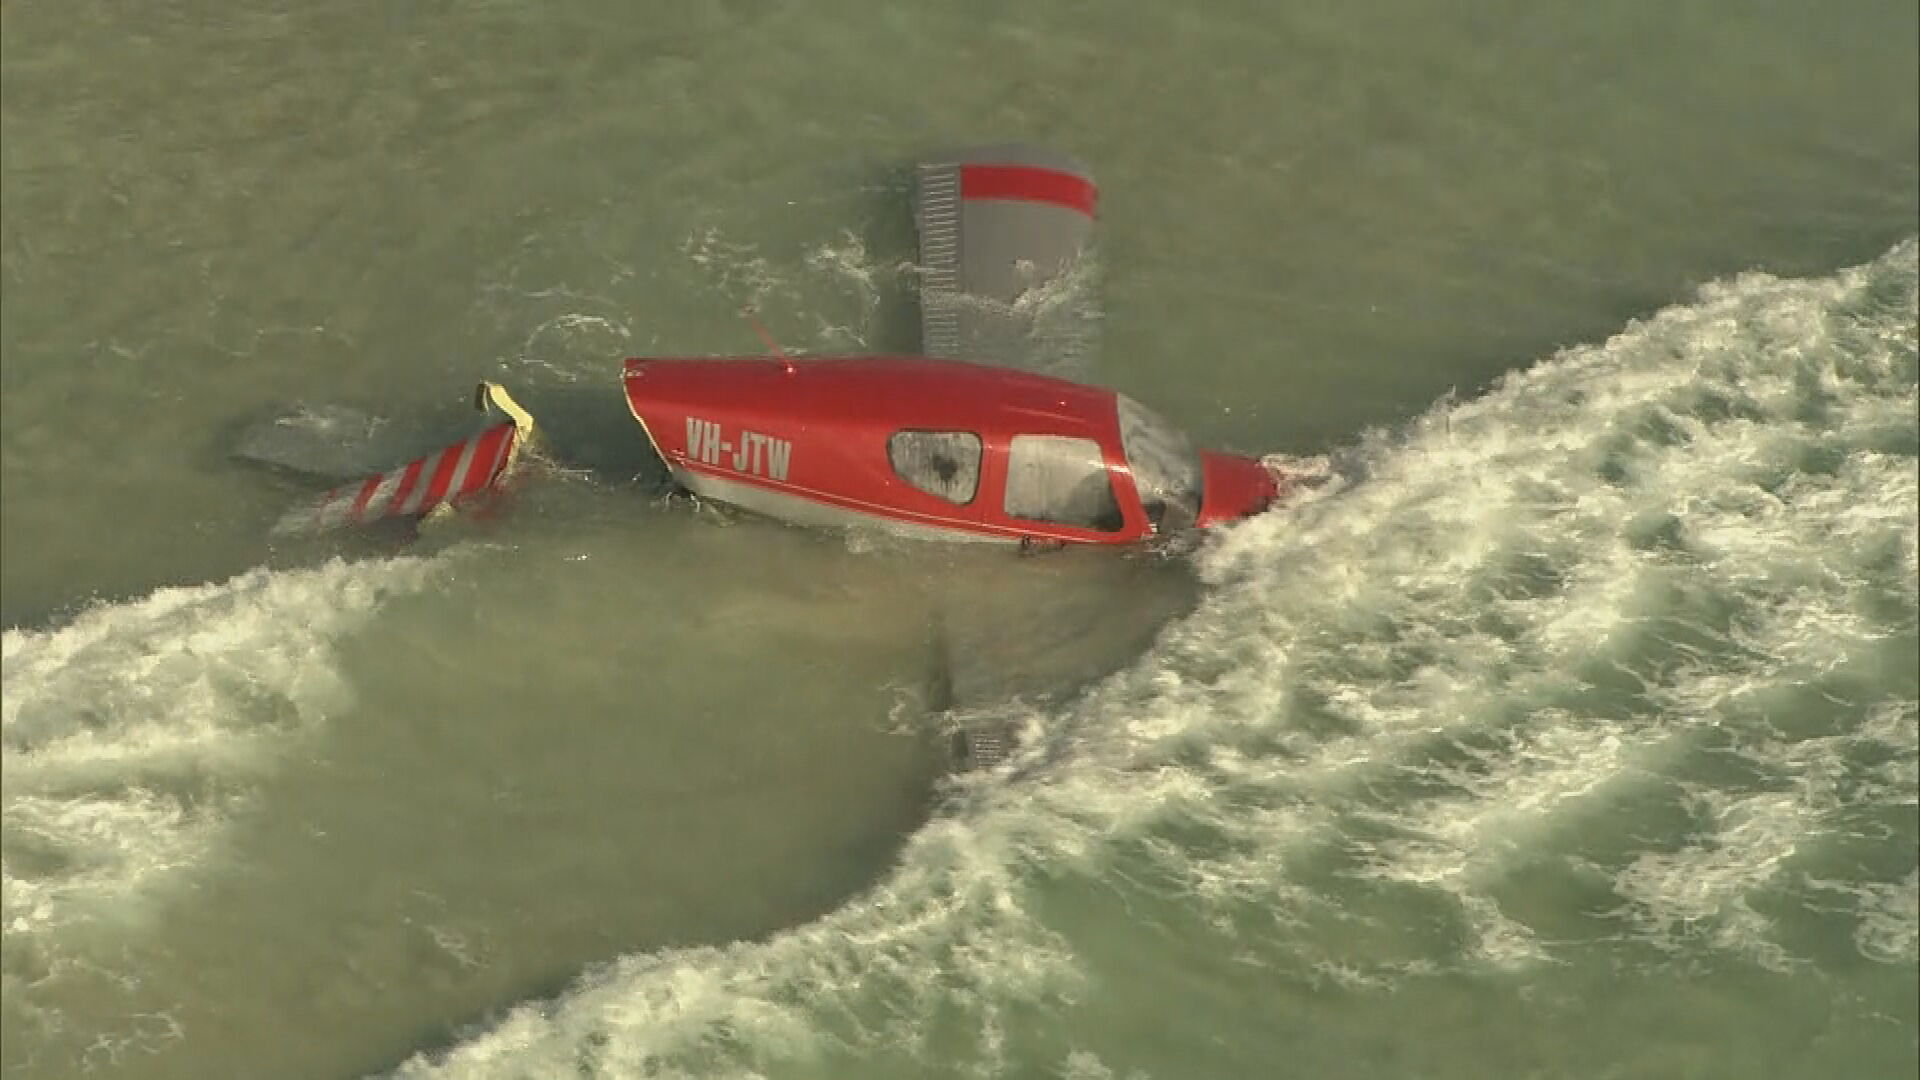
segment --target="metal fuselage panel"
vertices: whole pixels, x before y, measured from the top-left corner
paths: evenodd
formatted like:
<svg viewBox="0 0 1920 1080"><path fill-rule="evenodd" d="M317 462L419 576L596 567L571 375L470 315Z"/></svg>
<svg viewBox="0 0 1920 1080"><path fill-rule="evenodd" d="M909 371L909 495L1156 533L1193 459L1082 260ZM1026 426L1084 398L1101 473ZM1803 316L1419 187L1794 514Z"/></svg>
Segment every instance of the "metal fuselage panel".
<svg viewBox="0 0 1920 1080"><path fill-rule="evenodd" d="M693 492L798 524L873 524L916 535L971 540L1054 540L1071 543L1122 544L1143 540L1151 533L1123 453L1113 392L1040 375L922 357L836 357L636 358L628 361L624 382L629 408L677 479ZM1113 532L1011 517L1004 510L1009 444L1019 434L1073 436L1098 442L1123 521ZM972 432L982 440L979 480L973 499L961 506L909 484L892 469L887 440L900 431Z"/></svg>

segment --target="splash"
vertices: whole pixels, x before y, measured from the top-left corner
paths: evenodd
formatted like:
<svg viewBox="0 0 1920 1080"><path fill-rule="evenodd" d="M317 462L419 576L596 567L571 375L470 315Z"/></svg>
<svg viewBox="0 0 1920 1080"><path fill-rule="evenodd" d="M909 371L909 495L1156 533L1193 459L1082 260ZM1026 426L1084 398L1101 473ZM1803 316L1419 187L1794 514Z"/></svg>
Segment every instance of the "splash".
<svg viewBox="0 0 1920 1080"><path fill-rule="evenodd" d="M1210 983L1257 971L1267 994L1293 984L1378 993L1439 973L1480 979L1588 960L1630 970L1724 962L1786 972L1823 964L1791 929L1838 913L1866 960L1912 962L1917 565L1915 243L1905 243L1873 264L1818 281L1744 276L1630 327L1603 345L1567 350L1462 405L1444 404L1399 431L1372 433L1339 460L1340 479L1297 503L1230 530L1197 556L1210 596L1138 663L1060 710L1021 717L1038 737L1005 769L955 783L948 810L912 838L888 882L827 918L760 943L624 957L583 977L555 1002L526 1004L449 1051L408 1061L399 1076L483 1077L575 1070L596 1075L704 1076L946 1067L992 1076L1046 1057L1047 1033L1103 1003L1102 970L1179 971L1221 956ZM1051 1057L1072 1074L1100 1075L1126 1056L1088 1041ZM1591 898L1554 914L1532 898L1541 887ZM1119 935L1098 913L1124 911Z"/></svg>
<svg viewBox="0 0 1920 1080"><path fill-rule="evenodd" d="M536 376L569 385L605 383L610 365L609 357L621 355L633 338L631 328L621 320L585 312L564 312L541 323L528 334L513 363Z"/></svg>
<svg viewBox="0 0 1920 1080"><path fill-rule="evenodd" d="M1099 302L1102 263L1097 245L1083 252L1065 273L1040 281L1029 264L1021 265L1028 285L1012 303L964 292L922 292L919 302L949 309L966 329L962 349L956 356L1066 378L1087 379L1093 371L1103 317Z"/></svg>

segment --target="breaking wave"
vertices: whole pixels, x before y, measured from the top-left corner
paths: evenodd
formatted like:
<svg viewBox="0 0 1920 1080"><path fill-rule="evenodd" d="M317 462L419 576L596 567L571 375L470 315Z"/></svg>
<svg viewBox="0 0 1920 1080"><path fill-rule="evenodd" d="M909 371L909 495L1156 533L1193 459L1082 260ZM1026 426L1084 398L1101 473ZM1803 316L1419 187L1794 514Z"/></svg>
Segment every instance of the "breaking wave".
<svg viewBox="0 0 1920 1080"><path fill-rule="evenodd" d="M351 703L351 689L329 658L332 644L365 623L388 597L421 589L438 571L439 559L407 558L365 563L334 562L302 571L253 570L222 584L161 590L140 601L94 608L56 630L6 630L3 643L4 699L0 704L5 790L0 923L5 924L3 972L9 1009L32 1013L31 987L85 961L75 947L95 929L137 922L159 906L161 894L218 851L225 825L281 753Z"/></svg>
<svg viewBox="0 0 1920 1080"><path fill-rule="evenodd" d="M1579 960L1611 971L1911 972L1916 954L1916 626L1920 618L1915 242L1868 265L1817 281L1745 275L1629 327L1607 343L1564 351L1463 404L1444 404L1398 431L1373 433L1341 457L1339 485L1226 532L1197 555L1208 598L1137 663L1058 711L1030 715L1024 756L993 774L954 782L946 809L911 838L888 880L830 916L761 942L625 956L583 975L558 999L523 1004L458 1044L401 1065L400 1077L998 1073L1041 1064L1065 1076L1145 1075L1154 1057L1127 1033L1168 1016L1154 1002L1172 992L1220 1025L1268 1023L1247 999L1278 1000L1302 987L1367 995L1438 979L1546 978ZM1233 1050L1191 1035L1202 1073L1252 1067Z"/></svg>

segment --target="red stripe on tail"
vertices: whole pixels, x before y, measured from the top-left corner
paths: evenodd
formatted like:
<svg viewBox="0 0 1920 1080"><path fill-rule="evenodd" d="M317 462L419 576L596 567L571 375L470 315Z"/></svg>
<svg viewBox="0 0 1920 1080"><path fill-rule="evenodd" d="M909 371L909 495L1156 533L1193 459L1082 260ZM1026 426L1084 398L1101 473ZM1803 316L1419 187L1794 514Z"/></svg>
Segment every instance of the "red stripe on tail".
<svg viewBox="0 0 1920 1080"><path fill-rule="evenodd" d="M366 510L373 496L386 478L386 474L375 474L367 478L363 483L353 503L350 514L352 522L363 522Z"/></svg>
<svg viewBox="0 0 1920 1080"><path fill-rule="evenodd" d="M458 483L457 491L458 495L470 495L486 490L492 483L506 447L508 436L513 433L514 427L510 422L491 428L478 437L477 444L465 474Z"/></svg>
<svg viewBox="0 0 1920 1080"><path fill-rule="evenodd" d="M462 454L463 444L456 444L441 453L439 462L430 480L418 511L423 514L430 512L446 495Z"/></svg>
<svg viewBox="0 0 1920 1080"><path fill-rule="evenodd" d="M417 484L427 459L423 458L408 463L391 499L387 503L387 509L389 513L403 508L408 498Z"/></svg>

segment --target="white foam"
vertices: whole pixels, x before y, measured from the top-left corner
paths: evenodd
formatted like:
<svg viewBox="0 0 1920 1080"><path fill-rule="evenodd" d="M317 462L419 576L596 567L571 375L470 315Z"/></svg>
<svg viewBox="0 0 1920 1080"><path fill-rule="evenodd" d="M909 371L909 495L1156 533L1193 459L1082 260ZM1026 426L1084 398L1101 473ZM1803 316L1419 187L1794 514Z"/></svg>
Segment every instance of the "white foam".
<svg viewBox="0 0 1920 1080"><path fill-rule="evenodd" d="M1717 792L1695 791L1695 797L1706 803L1711 835L1676 852L1642 854L1614 878L1614 891L1632 903L1627 913L1656 945L1677 952L1703 939L1719 947L1744 953L1773 970L1791 970L1793 959L1769 937L1769 921L1749 904L1751 895L1775 879L1784 864L1817 828L1817 818L1802 801L1785 792L1731 799Z"/></svg>
<svg viewBox="0 0 1920 1080"><path fill-rule="evenodd" d="M608 357L620 355L632 341L632 329L622 320L588 312L569 311L554 316L541 323L528 333L515 360L521 367L538 369L557 381L573 384L584 382L599 384L606 383L614 366Z"/></svg>
<svg viewBox="0 0 1920 1080"><path fill-rule="evenodd" d="M245 788L288 742L351 704L352 693L330 654L332 643L366 621L387 597L419 588L435 573L436 560L408 558L284 571L253 570L222 584L162 589L141 600L96 607L56 630L5 632L0 737L4 739L6 860L3 921L10 954L28 940L50 949L55 934L77 923L138 917L137 897L207 857Z"/></svg>
<svg viewBox="0 0 1920 1080"><path fill-rule="evenodd" d="M1362 816L1403 834L1365 847L1369 874L1452 891L1490 958L1533 956L1524 931L1498 916L1476 883L1498 876L1503 857L1560 815L1589 812L1609 782L1628 782L1680 751L1675 732L1725 722L1727 709L1758 690L1799 685L1858 655L1888 631L1867 614L1866 583L1849 572L1860 552L1911 526L1916 499L1911 458L1855 452L1831 475L1790 476L1776 493L1757 484L1820 436L1793 422L1828 308L1861 277L1836 282L1780 283L1757 277L1708 290L1701 306L1671 310L1599 348L1574 350L1471 403L1439 412L1397 435L1376 435L1362 455L1365 484L1231 532L1202 565L1221 598L1170 636L1162 660L1236 650L1246 661L1197 694L1161 669L1151 677L1178 689L1127 715L1131 745L1103 744L1137 758L1168 738L1233 738L1239 729L1267 730L1304 691L1344 734L1258 768L1253 785L1311 784L1322 804L1384 774L1401 773L1443 793L1423 799L1356 799ZM1655 857L1621 879L1624 892L1650 902L1663 884L1706 890L1718 912L1770 878L1769 866L1823 817L1762 798L1687 861ZM1614 670L1653 707L1622 715L1585 717L1553 703L1582 697L1582 667ZM1851 386L1824 370L1821 384L1840 414L1911 410L1911 384ZM1220 641L1227 629L1261 625L1279 648ZM1708 902L1676 893L1677 917L1651 916L1670 928ZM1632 525L1666 520L1678 537L1649 543ZM1745 949L1754 937L1751 919L1715 939ZM1719 397L1761 416L1724 420ZM1221 794L1250 779L1243 767L1213 786ZM1437 745L1460 760L1424 761ZM1649 652L1691 659L1653 666ZM1236 881L1258 877L1244 866L1225 873ZM1747 366L1720 370L1729 351ZM1251 862L1274 857L1251 843ZM1740 612L1723 627L1721 606Z"/></svg>
<svg viewBox="0 0 1920 1080"><path fill-rule="evenodd" d="M1092 247L1080 254L1064 273L1039 281L1027 272L1023 292L1011 302L966 292L923 292L919 302L945 308L966 317L970 325L963 353L968 358L1069 378L1086 378L1091 370L1103 319L1097 293L1104 270L1098 247ZM1022 263L1023 272L1034 268Z"/></svg>
<svg viewBox="0 0 1920 1080"><path fill-rule="evenodd" d="M871 346L870 339L879 319L881 303L887 284L888 271L870 259L864 240L848 229L836 241L817 245L806 254L805 263L808 270L845 293L853 310L839 319L831 319L824 314L817 314L813 346L821 351L868 350Z"/></svg>
<svg viewBox="0 0 1920 1080"><path fill-rule="evenodd" d="M690 231L681 241L681 252L689 261L709 275L714 289L735 300L745 311L759 312L776 298L795 299L793 288L776 271L772 262L760 253L756 244L734 242L726 238L719 226L707 225Z"/></svg>
<svg viewBox="0 0 1920 1080"><path fill-rule="evenodd" d="M1826 879L1807 879L1809 888L1838 894L1850 900L1857 922L1853 935L1855 946L1861 955L1875 962L1912 967L1920 957L1920 869L1897 882L1851 882Z"/></svg>

